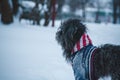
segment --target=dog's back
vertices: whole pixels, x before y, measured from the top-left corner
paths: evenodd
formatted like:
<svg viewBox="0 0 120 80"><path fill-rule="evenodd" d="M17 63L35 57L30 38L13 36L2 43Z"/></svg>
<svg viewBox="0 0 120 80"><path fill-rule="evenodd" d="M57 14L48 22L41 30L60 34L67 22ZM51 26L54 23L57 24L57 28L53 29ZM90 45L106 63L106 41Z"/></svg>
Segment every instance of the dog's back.
<svg viewBox="0 0 120 80"><path fill-rule="evenodd" d="M112 80L120 80L120 46L108 44L106 44L98 48L94 57L94 63L93 61L94 65L94 73L96 77L97 78L105 76L111 76Z"/></svg>

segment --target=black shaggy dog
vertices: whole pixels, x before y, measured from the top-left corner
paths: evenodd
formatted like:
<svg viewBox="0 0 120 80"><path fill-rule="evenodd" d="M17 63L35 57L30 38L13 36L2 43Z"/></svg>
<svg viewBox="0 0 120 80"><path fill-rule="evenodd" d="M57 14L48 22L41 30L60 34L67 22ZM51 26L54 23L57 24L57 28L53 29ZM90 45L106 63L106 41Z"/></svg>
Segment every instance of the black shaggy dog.
<svg viewBox="0 0 120 80"><path fill-rule="evenodd" d="M70 62L73 68L75 79L76 80L99 80L99 78L107 76L110 76L111 80L120 80L120 46L118 45L107 44L97 47L93 46L92 42L90 38L87 34L87 29L85 25L78 19L69 19L65 21L64 21L59 28L56 34L56 38L57 42L61 45L63 50L63 54L68 62Z"/></svg>

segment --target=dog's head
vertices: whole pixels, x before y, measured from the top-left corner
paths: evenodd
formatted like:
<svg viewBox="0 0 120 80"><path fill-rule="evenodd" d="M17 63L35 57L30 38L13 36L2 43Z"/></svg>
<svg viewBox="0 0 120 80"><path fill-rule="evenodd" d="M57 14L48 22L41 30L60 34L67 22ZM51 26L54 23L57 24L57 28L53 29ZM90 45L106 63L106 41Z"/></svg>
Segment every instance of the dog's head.
<svg viewBox="0 0 120 80"><path fill-rule="evenodd" d="M63 53L63 54L65 57L67 61L69 61L71 56L71 52L75 44L81 37L86 31L86 29L85 25L83 25L79 19L69 19L65 21L64 21L58 29L57 33L56 34L56 39L60 45L61 45L64 52Z"/></svg>

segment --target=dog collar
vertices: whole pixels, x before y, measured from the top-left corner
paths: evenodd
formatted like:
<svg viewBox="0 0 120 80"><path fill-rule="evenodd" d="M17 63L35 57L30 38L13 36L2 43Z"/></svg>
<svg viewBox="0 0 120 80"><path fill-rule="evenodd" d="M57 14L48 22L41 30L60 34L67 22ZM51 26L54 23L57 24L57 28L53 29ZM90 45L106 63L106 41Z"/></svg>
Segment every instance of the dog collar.
<svg viewBox="0 0 120 80"><path fill-rule="evenodd" d="M92 44L92 42L90 38L87 33L84 33L79 40L78 42L77 40L77 42L72 50L71 54L72 54L80 50L84 47L90 44Z"/></svg>

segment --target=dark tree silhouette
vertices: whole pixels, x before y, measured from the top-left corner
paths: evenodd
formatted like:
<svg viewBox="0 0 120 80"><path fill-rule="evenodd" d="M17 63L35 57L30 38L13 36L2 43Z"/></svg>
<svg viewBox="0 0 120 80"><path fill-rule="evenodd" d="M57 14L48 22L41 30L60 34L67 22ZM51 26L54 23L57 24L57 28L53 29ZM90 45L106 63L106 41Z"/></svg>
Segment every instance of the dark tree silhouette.
<svg viewBox="0 0 120 80"><path fill-rule="evenodd" d="M56 11L56 6L55 8L56 2L56 0L52 0L52 26L56 25L55 24Z"/></svg>
<svg viewBox="0 0 120 80"><path fill-rule="evenodd" d="M65 0L55 0L58 2L55 4L58 4L57 12L60 13L62 12L62 8L65 2Z"/></svg>
<svg viewBox="0 0 120 80"><path fill-rule="evenodd" d="M0 0L1 10L1 21L5 24L9 24L13 22L13 16L12 9L10 5L8 0Z"/></svg>
<svg viewBox="0 0 120 80"><path fill-rule="evenodd" d="M52 19L52 25L53 27L55 23L54 23L56 15L56 10L55 6L56 4L56 0L48 0L47 3L47 9L49 10L45 11L45 21L44 26L47 26L49 23L50 19Z"/></svg>
<svg viewBox="0 0 120 80"><path fill-rule="evenodd" d="M81 5L80 5L82 0L69 0L68 3L70 7L71 12L74 12L76 9L81 7Z"/></svg>
<svg viewBox="0 0 120 80"><path fill-rule="evenodd" d="M19 4L18 0L12 0L13 8L13 14L16 15L18 11L19 5Z"/></svg>
<svg viewBox="0 0 120 80"><path fill-rule="evenodd" d="M100 18L99 20L100 16L100 2L101 1L97 0L96 4L97 2L97 10L95 20L96 23L100 23Z"/></svg>
<svg viewBox="0 0 120 80"><path fill-rule="evenodd" d="M70 7L71 11L71 12L75 12L76 9L82 9L82 15L81 16L83 21L85 21L86 16L85 11L86 13L86 4L87 4L89 0L69 0L68 3Z"/></svg>
<svg viewBox="0 0 120 80"><path fill-rule="evenodd" d="M120 0L113 0L113 23L116 24L118 22L120 23ZM119 21L118 20L119 20Z"/></svg>

